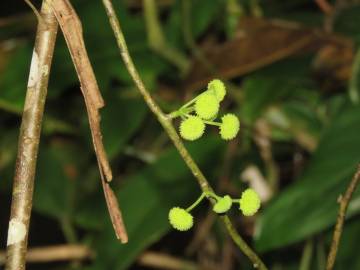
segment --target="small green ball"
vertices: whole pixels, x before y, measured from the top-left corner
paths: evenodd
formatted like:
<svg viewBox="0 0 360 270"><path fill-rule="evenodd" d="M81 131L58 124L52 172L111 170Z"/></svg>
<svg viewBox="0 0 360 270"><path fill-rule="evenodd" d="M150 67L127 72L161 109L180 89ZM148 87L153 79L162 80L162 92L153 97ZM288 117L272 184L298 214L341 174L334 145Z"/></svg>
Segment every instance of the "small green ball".
<svg viewBox="0 0 360 270"><path fill-rule="evenodd" d="M217 79L214 79L208 83L208 91L209 91L213 94L214 94L218 101L219 102L223 100L226 94L226 88L224 84L221 80Z"/></svg>
<svg viewBox="0 0 360 270"><path fill-rule="evenodd" d="M204 119L208 120L215 117L217 114L219 110L219 103L215 96L205 92L205 93L199 96L195 103L195 110L198 116Z"/></svg>
<svg viewBox="0 0 360 270"><path fill-rule="evenodd" d="M181 122L180 127L180 133L181 137L187 140L193 141L199 138L203 135L205 129L205 125L203 121L199 117L195 116L189 116L189 117Z"/></svg>
<svg viewBox="0 0 360 270"><path fill-rule="evenodd" d="M219 214L221 214L225 213L231 208L232 204L232 200L230 196L229 195L225 195L225 196L218 200L216 204L213 207L213 211Z"/></svg>
<svg viewBox="0 0 360 270"><path fill-rule="evenodd" d="M193 216L184 209L179 207L173 207L169 212L168 219L169 217L169 221L173 228L174 228L180 231L186 231L190 229L193 225Z"/></svg>
<svg viewBox="0 0 360 270"><path fill-rule="evenodd" d="M255 214L258 210L260 207L261 202L259 196L253 189L249 188L243 192L239 202L240 204L240 209L242 212L244 216L251 216Z"/></svg>
<svg viewBox="0 0 360 270"><path fill-rule="evenodd" d="M233 114L227 114L222 117L222 122L220 126L220 133L221 137L225 140L230 140L236 137L237 133L239 132L240 126L240 122L238 118Z"/></svg>

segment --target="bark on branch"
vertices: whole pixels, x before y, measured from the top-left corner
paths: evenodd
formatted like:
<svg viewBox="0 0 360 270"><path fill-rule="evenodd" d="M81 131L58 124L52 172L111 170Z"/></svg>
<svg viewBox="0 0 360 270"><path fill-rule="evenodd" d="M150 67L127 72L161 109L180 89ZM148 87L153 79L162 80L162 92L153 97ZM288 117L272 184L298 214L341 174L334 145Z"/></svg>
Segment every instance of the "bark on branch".
<svg viewBox="0 0 360 270"><path fill-rule="evenodd" d="M31 64L26 96L20 131L19 141L12 196L11 213L9 224L7 243L7 253L6 270L21 270L25 269L25 263L29 225L31 214L35 172L41 129L44 106L47 93L48 82L58 25L50 6L50 0L44 0L42 5L41 14L42 20L39 24L37 29L36 38Z"/></svg>

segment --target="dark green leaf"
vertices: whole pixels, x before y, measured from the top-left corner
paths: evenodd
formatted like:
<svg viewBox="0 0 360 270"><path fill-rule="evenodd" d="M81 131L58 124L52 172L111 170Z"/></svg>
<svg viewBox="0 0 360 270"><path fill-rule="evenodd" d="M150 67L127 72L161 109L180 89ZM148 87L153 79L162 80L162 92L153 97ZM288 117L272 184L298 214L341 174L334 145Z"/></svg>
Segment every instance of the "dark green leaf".
<svg viewBox="0 0 360 270"><path fill-rule="evenodd" d="M326 228L334 224L338 210L337 199L340 194L344 192L360 159L360 119L358 116L360 113L360 107L349 107L340 113L334 120L333 125L329 127L323 136L318 147L305 172L293 185L278 196L269 206L265 208L257 229L256 246L259 251L266 251L299 241ZM360 211L359 199L360 193L358 190L349 206L349 216L350 216Z"/></svg>
<svg viewBox="0 0 360 270"><path fill-rule="evenodd" d="M21 113L24 103L27 86L27 82L28 74L30 69L30 65L32 54L32 49L30 44L25 44L17 48L10 57L6 66L4 70L0 75L0 106L1 108L12 112Z"/></svg>
<svg viewBox="0 0 360 270"><path fill-rule="evenodd" d="M81 160L77 158L80 150L71 144L67 144L59 143L40 148L35 182L34 201L34 209L43 214L57 218L61 218L65 216L72 207L71 205L73 192L75 188L77 171L77 166ZM73 171L75 174L71 175Z"/></svg>
<svg viewBox="0 0 360 270"><path fill-rule="evenodd" d="M114 157L122 148L134 132L138 129L144 118L147 111L147 109L143 100L139 98L121 98L115 95L116 93L113 92L105 97L107 103L105 108L101 112L102 119L101 124L103 132L105 149L110 159Z"/></svg>

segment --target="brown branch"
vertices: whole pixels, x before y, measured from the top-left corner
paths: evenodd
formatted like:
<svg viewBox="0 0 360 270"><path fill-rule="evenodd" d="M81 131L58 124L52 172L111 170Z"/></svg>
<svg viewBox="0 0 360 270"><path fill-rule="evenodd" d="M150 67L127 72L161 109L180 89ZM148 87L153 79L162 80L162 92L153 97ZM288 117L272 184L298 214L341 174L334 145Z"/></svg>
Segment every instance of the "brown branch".
<svg viewBox="0 0 360 270"><path fill-rule="evenodd" d="M68 261L81 260L88 259L94 257L94 253L85 245L57 245L55 246L50 246L33 248L29 248L26 255L26 261L29 263L45 263L57 261ZM0 265L5 264L5 252L0 252Z"/></svg>
<svg viewBox="0 0 360 270"><path fill-rule="evenodd" d="M99 109L105 105L102 97L90 62L88 57L83 38L82 27L81 23L75 11L68 0L54 0L52 3L53 10L61 28L67 44L81 85L81 89L86 103L94 146L98 160L100 165L100 169L107 181L112 181L112 174L110 166L107 159L101 137Z"/></svg>
<svg viewBox="0 0 360 270"><path fill-rule="evenodd" d="M68 0L53 0L51 3L56 17L62 30L74 64L80 83L82 93L84 97L87 110L94 147L98 163L103 188L107 205L112 223L117 237L123 243L127 242L128 238L119 207L115 196L111 188L107 182L112 181L112 173L102 141L102 137L101 133L99 109L105 105L101 95L84 43L81 23L74 9Z"/></svg>
<svg viewBox="0 0 360 270"><path fill-rule="evenodd" d="M38 24L33 54L32 58L25 102L20 131L12 197L11 212L7 240L7 251L6 270L21 270L25 269L25 259L27 248L28 233L31 214L35 172L41 129L44 107L47 91L49 75L56 37L57 31L57 23L49 5L49 0L44 0L42 5L41 14L43 22Z"/></svg>
<svg viewBox="0 0 360 270"><path fill-rule="evenodd" d="M330 249L327 260L326 270L332 270L334 266L338 248L342 232L346 214L347 209L353 193L355 190L359 182L360 176L360 165L359 163L357 170L352 179L346 191L344 196L340 196L339 200L340 202L340 206L336 224L334 230L333 237Z"/></svg>
<svg viewBox="0 0 360 270"><path fill-rule="evenodd" d="M194 263L193 262L174 257L167 254L160 253L156 252L149 252L149 251L144 253L139 257L137 261L140 265L157 269L176 270L180 270L184 269L193 270L199 269L199 267Z"/></svg>
<svg viewBox="0 0 360 270"><path fill-rule="evenodd" d="M328 4L327 0L315 0L315 2L321 10L324 13L328 15L332 13L333 11L333 7L329 2Z"/></svg>
<svg viewBox="0 0 360 270"><path fill-rule="evenodd" d="M163 127L184 161L194 176L203 192L212 192L212 189L204 175L187 150L181 140L171 121L170 117L164 114L158 105L153 99L143 82L133 62L128 50L124 35L121 29L119 20L117 18L111 0L102 0L103 3L112 28L123 60L130 75L149 108L154 114ZM226 215L220 218L223 222L228 233L235 243L252 262L255 268L262 270L268 269L258 256L247 244L238 233L235 229L228 216ZM215 201L210 200L211 204Z"/></svg>

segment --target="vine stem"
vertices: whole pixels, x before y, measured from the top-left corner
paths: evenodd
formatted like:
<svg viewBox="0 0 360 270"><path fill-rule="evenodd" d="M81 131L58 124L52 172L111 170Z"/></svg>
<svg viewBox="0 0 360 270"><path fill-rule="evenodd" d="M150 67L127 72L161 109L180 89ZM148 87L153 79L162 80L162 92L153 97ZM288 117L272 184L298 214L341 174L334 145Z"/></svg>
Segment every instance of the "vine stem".
<svg viewBox="0 0 360 270"><path fill-rule="evenodd" d="M192 210L205 198L206 194L203 192L195 202L185 210L188 212L190 212Z"/></svg>
<svg viewBox="0 0 360 270"><path fill-rule="evenodd" d="M6 270L25 270L29 224L31 215L34 180L42 120L47 90L51 64L57 32L58 26L56 19L50 7L50 0L44 0L42 3L41 16L42 20L38 24L27 89L19 136L18 149L12 195L11 212L7 239Z"/></svg>
<svg viewBox="0 0 360 270"><path fill-rule="evenodd" d="M136 68L129 53L125 39L118 19L112 4L111 0L102 0L103 3L112 28L123 60L134 82L144 99L149 108L155 115L163 127L177 149L182 158L193 174L204 193L213 193L213 190L205 177L185 147L173 125L171 119L164 113L153 99L146 88ZM267 268L259 257L246 243L235 229L227 215L221 217L221 218L230 236L236 244L252 262L255 268L262 270L267 270ZM211 204L216 201L210 200Z"/></svg>
<svg viewBox="0 0 360 270"><path fill-rule="evenodd" d="M329 254L328 255L326 266L326 270L332 270L334 267L335 261L342 232L346 214L347 209L353 193L358 185L360 178L360 165L359 163L357 170L352 179L346 191L344 196L340 196L339 200L340 206L336 224L335 227L332 241Z"/></svg>

